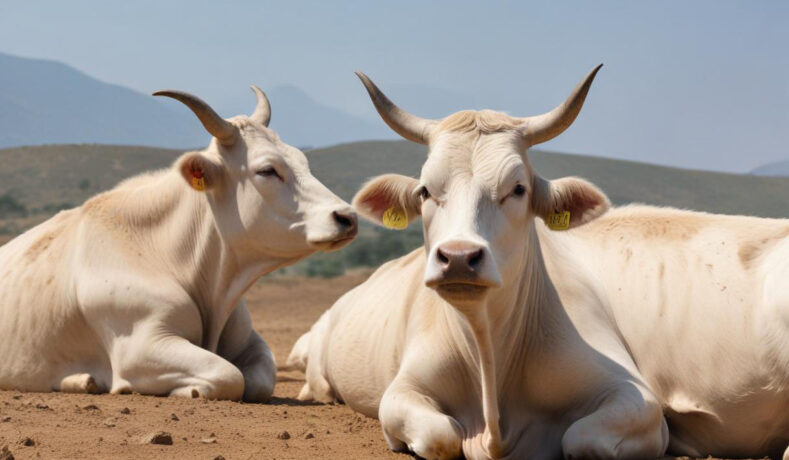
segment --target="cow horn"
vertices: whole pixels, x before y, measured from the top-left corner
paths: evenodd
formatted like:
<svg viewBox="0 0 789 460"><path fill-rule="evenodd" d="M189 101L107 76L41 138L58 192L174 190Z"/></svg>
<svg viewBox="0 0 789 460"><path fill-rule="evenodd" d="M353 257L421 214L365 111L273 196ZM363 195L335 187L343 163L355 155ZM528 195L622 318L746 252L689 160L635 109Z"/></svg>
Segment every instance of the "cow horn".
<svg viewBox="0 0 789 460"><path fill-rule="evenodd" d="M421 118L413 115L403 110L397 106L385 95L378 88L365 74L357 71L356 75L360 78L379 114L388 126L404 138L411 141L423 144L429 144L431 134L437 122L433 120Z"/></svg>
<svg viewBox="0 0 789 460"><path fill-rule="evenodd" d="M593 69L574 89L570 96L560 105L549 112L544 114L520 119L523 121L521 129L523 139L530 145L534 145L548 141L559 135L572 124L582 108L586 96L595 76L603 64L600 64Z"/></svg>
<svg viewBox="0 0 789 460"><path fill-rule="evenodd" d="M251 90L256 94L257 104L255 110L249 118L256 122L260 123L264 126L268 127L271 117L271 108L269 100L263 91L255 85L251 85Z"/></svg>
<svg viewBox="0 0 789 460"><path fill-rule="evenodd" d="M238 134L238 129L232 124L218 115L206 102L195 96L185 92L173 90L161 90L153 93L154 96L166 96L177 100L188 106L198 118L208 132L213 136L223 145L228 146L234 143Z"/></svg>

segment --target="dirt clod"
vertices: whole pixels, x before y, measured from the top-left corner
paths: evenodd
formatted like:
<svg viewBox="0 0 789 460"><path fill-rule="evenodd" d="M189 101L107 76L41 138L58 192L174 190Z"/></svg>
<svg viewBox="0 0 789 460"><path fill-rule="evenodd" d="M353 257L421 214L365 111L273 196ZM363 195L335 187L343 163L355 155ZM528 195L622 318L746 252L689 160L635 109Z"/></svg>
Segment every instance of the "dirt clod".
<svg viewBox="0 0 789 460"><path fill-rule="evenodd" d="M181 419L174 413L173 412L170 416L170 419L173 421L178 421Z"/></svg>
<svg viewBox="0 0 789 460"><path fill-rule="evenodd" d="M210 438L205 438L201 440L202 443L207 444L213 444L217 442L217 439L214 437L208 437Z"/></svg>
<svg viewBox="0 0 789 460"><path fill-rule="evenodd" d="M122 414L127 414L125 415L131 414L131 410L127 407L124 407L124 408L120 410L121 415Z"/></svg>
<svg viewBox="0 0 789 460"><path fill-rule="evenodd" d="M277 437L278 439L285 440L290 439L291 435L287 432L289 431L283 431L279 433L278 432Z"/></svg>
<svg viewBox="0 0 789 460"><path fill-rule="evenodd" d="M103 423L107 427L115 427L116 425L116 420L113 418L106 418Z"/></svg>
<svg viewBox="0 0 789 460"><path fill-rule="evenodd" d="M2 422L9 422L11 421L11 417L9 416L5 416L2 418Z"/></svg>
<svg viewBox="0 0 789 460"><path fill-rule="evenodd" d="M315 437L313 433L307 433L306 435L305 433L304 439L313 439Z"/></svg>
<svg viewBox="0 0 789 460"><path fill-rule="evenodd" d="M148 444L165 445L173 445L173 440L171 434L167 432L162 431L158 432L152 433L143 438L143 442Z"/></svg>
<svg viewBox="0 0 789 460"><path fill-rule="evenodd" d="M8 446L7 445L0 449L0 460L15 460L14 456L8 448Z"/></svg>
<svg viewBox="0 0 789 460"><path fill-rule="evenodd" d="M217 455L213 460L225 460L225 457L221 455ZM1 457L0 460L2 460Z"/></svg>
<svg viewBox="0 0 789 460"><path fill-rule="evenodd" d="M28 447L31 447L36 445L36 443L32 438L28 437L24 437L20 442L20 444Z"/></svg>
<svg viewBox="0 0 789 460"><path fill-rule="evenodd" d="M82 407L83 410L92 411L96 411L100 410L98 406L94 404L89 404Z"/></svg>

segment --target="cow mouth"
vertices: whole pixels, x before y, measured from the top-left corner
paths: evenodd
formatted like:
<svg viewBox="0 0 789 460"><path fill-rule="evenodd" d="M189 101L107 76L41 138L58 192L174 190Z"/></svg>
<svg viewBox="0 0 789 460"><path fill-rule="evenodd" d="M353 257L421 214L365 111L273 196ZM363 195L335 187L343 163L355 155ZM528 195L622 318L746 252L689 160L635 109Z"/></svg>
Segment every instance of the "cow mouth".
<svg viewBox="0 0 789 460"><path fill-rule="evenodd" d="M355 239L355 232L354 234L342 236L334 239L318 241L313 241L309 244L320 251L329 252L334 251L342 248L348 245L351 241Z"/></svg>
<svg viewBox="0 0 789 460"><path fill-rule="evenodd" d="M354 240L356 235L355 234L351 236L342 237L330 242L327 251L333 251L344 247Z"/></svg>
<svg viewBox="0 0 789 460"><path fill-rule="evenodd" d="M490 286L484 284L467 282L443 282L432 286L442 297L457 298L461 298L465 299L481 297L486 293Z"/></svg>

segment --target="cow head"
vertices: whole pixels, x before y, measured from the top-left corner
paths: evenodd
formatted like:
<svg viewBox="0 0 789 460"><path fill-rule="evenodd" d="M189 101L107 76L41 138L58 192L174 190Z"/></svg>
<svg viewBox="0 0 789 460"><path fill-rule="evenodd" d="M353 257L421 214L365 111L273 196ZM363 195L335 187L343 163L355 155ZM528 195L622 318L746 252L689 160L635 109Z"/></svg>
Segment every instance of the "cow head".
<svg viewBox="0 0 789 460"><path fill-rule="evenodd" d="M525 152L528 147L552 139L569 127L579 112L599 66L587 75L563 104L546 114L525 118L518 118L491 111L462 111L440 120L423 119L407 113L392 103L365 74L358 73L380 115L391 128L406 139L428 145L430 152L418 179L396 175L384 175L371 180L355 196L353 204L360 213L373 221L385 224L394 222L403 226L421 214L427 258L424 282L452 304L475 304L483 300L491 289L515 281L522 270L524 259L533 241L534 217L546 220L554 216L569 216L568 227L580 225L603 213L609 206L608 198L598 189L582 179L570 178L548 181L534 171Z"/></svg>
<svg viewBox="0 0 789 460"><path fill-rule="evenodd" d="M186 153L175 163L184 179L197 193L205 193L213 211L218 229L222 236L238 253L255 257L262 254L284 259L300 258L317 250L332 250L346 246L357 234L357 218L349 205L330 191L311 174L306 156L298 149L283 142L275 132L268 127L271 112L268 99L260 89L252 86L258 102L253 115L222 119L205 101L184 92L167 90L155 92L154 95L171 97L183 103L192 110L213 138L209 146L201 151Z"/></svg>

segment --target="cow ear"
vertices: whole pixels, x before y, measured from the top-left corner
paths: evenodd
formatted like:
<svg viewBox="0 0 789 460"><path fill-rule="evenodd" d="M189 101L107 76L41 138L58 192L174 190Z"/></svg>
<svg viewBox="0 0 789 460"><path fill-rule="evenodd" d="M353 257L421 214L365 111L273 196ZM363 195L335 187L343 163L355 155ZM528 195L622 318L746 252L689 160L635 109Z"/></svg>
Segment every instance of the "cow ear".
<svg viewBox="0 0 789 460"><path fill-rule="evenodd" d="M546 180L535 174L532 198L532 207L535 214L542 218L553 229L573 228L593 220L606 212L610 206L610 202L606 195L596 186L583 179L575 177L568 177L550 181ZM565 212L569 212L569 219L562 223L560 218L558 225L550 220L553 216L561 216Z"/></svg>
<svg viewBox="0 0 789 460"><path fill-rule="evenodd" d="M222 165L199 152L192 152L183 155L177 162L177 166L182 176L189 186L198 191L206 191L216 187L221 180L222 174Z"/></svg>
<svg viewBox="0 0 789 460"><path fill-rule="evenodd" d="M410 177L394 174L386 174L370 180L358 191L353 200L353 207L364 217L375 223L389 228L404 229L421 214L421 204L419 199L416 195L416 191L419 181Z"/></svg>

